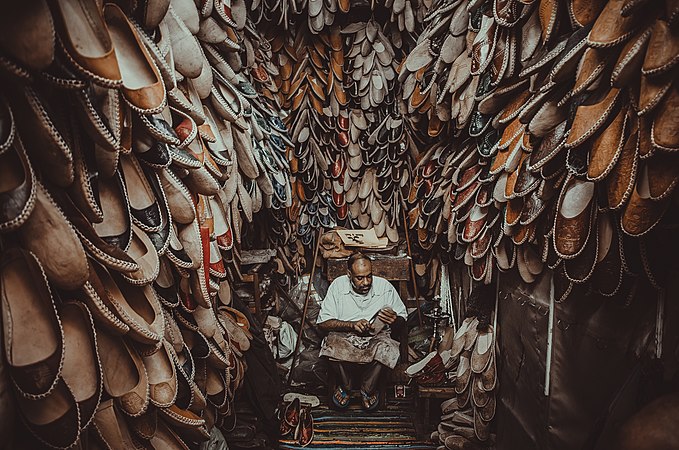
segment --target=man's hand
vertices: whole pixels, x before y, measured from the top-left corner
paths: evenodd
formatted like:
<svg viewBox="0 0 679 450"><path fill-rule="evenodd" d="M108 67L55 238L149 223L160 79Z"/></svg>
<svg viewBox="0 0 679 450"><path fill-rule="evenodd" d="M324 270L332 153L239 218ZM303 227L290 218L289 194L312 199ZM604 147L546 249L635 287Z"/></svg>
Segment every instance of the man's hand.
<svg viewBox="0 0 679 450"><path fill-rule="evenodd" d="M353 330L360 334L364 334L370 331L371 327L370 323L366 319L362 319L357 321L353 322Z"/></svg>
<svg viewBox="0 0 679 450"><path fill-rule="evenodd" d="M389 307L385 307L378 312L377 317L378 318L383 322L389 325L391 325L395 322L398 317L396 313L393 309Z"/></svg>

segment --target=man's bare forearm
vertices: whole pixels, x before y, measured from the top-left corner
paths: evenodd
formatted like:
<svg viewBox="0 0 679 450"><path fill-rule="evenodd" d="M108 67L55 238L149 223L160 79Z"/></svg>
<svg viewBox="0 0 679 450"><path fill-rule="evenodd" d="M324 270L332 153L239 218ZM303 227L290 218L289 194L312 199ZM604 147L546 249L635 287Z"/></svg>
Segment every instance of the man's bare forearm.
<svg viewBox="0 0 679 450"><path fill-rule="evenodd" d="M335 319L330 319L316 325L320 328L320 329L327 332L334 331L354 331L354 322L348 321L343 321Z"/></svg>

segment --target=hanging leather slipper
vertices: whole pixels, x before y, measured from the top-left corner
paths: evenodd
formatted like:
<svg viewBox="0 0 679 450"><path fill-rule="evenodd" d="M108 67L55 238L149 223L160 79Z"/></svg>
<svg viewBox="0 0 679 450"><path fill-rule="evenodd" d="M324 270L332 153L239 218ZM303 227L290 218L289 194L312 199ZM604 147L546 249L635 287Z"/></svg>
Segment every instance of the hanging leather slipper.
<svg viewBox="0 0 679 450"><path fill-rule="evenodd" d="M64 358L64 346L63 328L56 309L53 296L39 260L30 252L17 248L4 249L0 263L0 277L5 355L8 365L8 372L20 394L27 398L43 398L56 387L62 370Z"/></svg>

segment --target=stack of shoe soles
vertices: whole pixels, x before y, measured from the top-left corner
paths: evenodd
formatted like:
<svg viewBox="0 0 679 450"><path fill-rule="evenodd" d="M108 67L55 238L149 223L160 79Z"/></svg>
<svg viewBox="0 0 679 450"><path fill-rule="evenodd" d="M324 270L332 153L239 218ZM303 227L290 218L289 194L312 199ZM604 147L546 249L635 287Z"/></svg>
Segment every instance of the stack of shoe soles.
<svg viewBox="0 0 679 450"><path fill-rule="evenodd" d="M328 28L316 35L305 29L295 29L286 34L272 36L272 46L280 64L279 93L283 99L283 105L291 110L289 121L292 140L296 144L291 164L293 174L296 178L293 203L301 202L298 235L306 247L314 239L313 230L339 221L351 227L374 228L378 236L387 236L391 242L397 242L403 199L401 192L409 184L410 174L408 150L412 144L396 98L396 74L397 64L395 50L377 21L352 23L341 29L337 27Z"/></svg>
<svg viewBox="0 0 679 450"><path fill-rule="evenodd" d="M435 247L467 265L474 280L490 282L494 269L509 270L515 267L525 283L533 283L546 267L554 269L557 301L563 300L577 287L588 285L605 296L628 295L638 281L645 279L657 288L664 285L671 247L665 244L676 219L668 212L679 176L679 76L679 5L673 0L462 1L448 0L436 3L424 18L426 26L413 50L406 57L398 77L403 83L402 96L420 133L439 138L426 149L415 170L409 198L411 205L410 226L417 229L421 247Z"/></svg>
<svg viewBox="0 0 679 450"><path fill-rule="evenodd" d="M441 354L449 354L448 357L456 362L457 368L454 385L456 395L442 404L442 417L437 431L431 438L449 449L462 449L483 448L494 443L494 436L490 431L490 424L495 415L497 384L495 337L492 326L488 325L486 330L478 329L479 323L478 318L472 317L464 320L451 341L450 348L440 349Z"/></svg>
<svg viewBox="0 0 679 450"><path fill-rule="evenodd" d="M271 91L276 89L269 73L270 45L248 25L244 4L225 1L157 0L127 3L127 9L90 0L35 1L10 5L0 19L6 30L0 39L0 67L4 81L0 98L0 226L3 248L0 257L0 278L5 355L20 415L26 427L42 442L59 448L95 440L109 448L186 448L185 442L205 440L214 424L228 430L235 420L231 404L246 372L243 355L252 340L246 316L230 307L231 288L226 278L237 262L236 248L244 228L262 208L278 212L284 223L292 195L286 149L291 143ZM291 236L276 222L270 236L285 244ZM260 97L248 80L252 78L264 94Z"/></svg>
<svg viewBox="0 0 679 450"><path fill-rule="evenodd" d="M303 447L307 446L312 442L314 434L314 424L311 409L319 404L318 398L314 396L298 395L293 395L287 394L284 398L283 406L279 408L280 422L280 434L282 439L293 441Z"/></svg>

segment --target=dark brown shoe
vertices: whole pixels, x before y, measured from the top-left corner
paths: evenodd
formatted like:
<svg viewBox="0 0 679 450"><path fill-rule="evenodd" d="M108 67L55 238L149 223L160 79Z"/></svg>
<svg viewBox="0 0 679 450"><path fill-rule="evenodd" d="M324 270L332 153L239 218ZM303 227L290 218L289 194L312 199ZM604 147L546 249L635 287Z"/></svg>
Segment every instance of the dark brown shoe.
<svg viewBox="0 0 679 450"><path fill-rule="evenodd" d="M127 252L130 257L135 261L139 269L133 272L123 273L120 275L129 283L139 286L147 285L153 282L158 275L160 269L160 265L158 253L148 234L134 224L131 226L132 232L132 238L130 246Z"/></svg>
<svg viewBox="0 0 679 450"><path fill-rule="evenodd" d="M28 4L20 2L15 2L7 4L0 18L0 26L4 30L0 39L0 48L7 54L15 58L23 65L35 70L44 70L54 61L55 51L55 31L47 0L39 0Z"/></svg>
<svg viewBox="0 0 679 450"><path fill-rule="evenodd" d="M59 320L51 291L39 260L28 251L17 248L11 248L3 251L0 261L0 279L2 308L2 320L5 354L9 367L9 373L18 391L26 398L39 398L44 397L55 389L60 378L64 357L63 342L64 344L63 329Z"/></svg>
<svg viewBox="0 0 679 450"><path fill-rule="evenodd" d="M20 410L24 418L24 422L29 430L42 442L56 448L69 448L76 443L80 435L79 410L73 394L64 381L60 377L55 387L47 396L37 399L27 399L20 395L16 396Z"/></svg>
<svg viewBox="0 0 679 450"><path fill-rule="evenodd" d="M558 256L565 259L571 259L579 255L583 251L591 233L593 217L595 213L594 197L594 183L580 180L570 176L564 183L558 204L558 209L554 227L554 247Z"/></svg>
<svg viewBox="0 0 679 450"><path fill-rule="evenodd" d="M117 335L124 335L129 332L130 327L122 321L115 311L112 301L112 296L103 283L99 275L101 272L105 278L109 276L108 272L105 267L96 261L90 259L90 275L87 281L83 287L78 293L80 299L87 305L91 312L96 323Z"/></svg>
<svg viewBox="0 0 679 450"><path fill-rule="evenodd" d="M125 185L119 172L117 170L113 177L107 179L99 178L97 185L101 207L104 216L102 222L93 224L94 229L99 237L110 244L116 246L126 252L131 242L131 214Z"/></svg>
<svg viewBox="0 0 679 450"><path fill-rule="evenodd" d="M34 171L29 161L21 140L16 134L8 147L0 152L0 232L5 232L17 229L27 220L33 209L36 198L36 183ZM7 122L0 122L0 133L9 134L10 130L5 129Z"/></svg>

